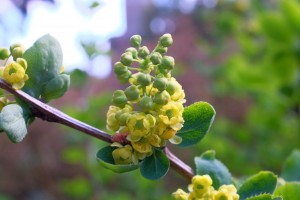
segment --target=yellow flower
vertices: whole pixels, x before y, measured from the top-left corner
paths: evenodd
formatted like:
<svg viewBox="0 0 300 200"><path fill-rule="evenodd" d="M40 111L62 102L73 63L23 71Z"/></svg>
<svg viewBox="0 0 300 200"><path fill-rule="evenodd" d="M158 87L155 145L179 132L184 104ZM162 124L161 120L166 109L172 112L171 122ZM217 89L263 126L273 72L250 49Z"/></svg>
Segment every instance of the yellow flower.
<svg viewBox="0 0 300 200"><path fill-rule="evenodd" d="M171 138L175 135L177 131L169 127L163 123L161 122L159 122L156 127L156 129L155 133L157 133L161 139L166 140L172 139Z"/></svg>
<svg viewBox="0 0 300 200"><path fill-rule="evenodd" d="M129 164L133 163L133 150L131 146L129 145L125 145L124 147L120 147L114 150L112 153L113 158L115 162L115 164Z"/></svg>
<svg viewBox="0 0 300 200"><path fill-rule="evenodd" d="M5 97L0 97L0 110L1 112L2 108L8 104L8 99Z"/></svg>
<svg viewBox="0 0 300 200"><path fill-rule="evenodd" d="M143 139L140 140L136 142L131 142L133 148L138 152L144 154L151 153L152 151L152 146L149 142L148 140L143 138Z"/></svg>
<svg viewBox="0 0 300 200"><path fill-rule="evenodd" d="M236 190L235 186L231 185L222 185L219 189L218 191L215 191L213 200L237 200L239 199L239 195L237 193L237 188Z"/></svg>
<svg viewBox="0 0 300 200"><path fill-rule="evenodd" d="M183 124L183 116L182 118L183 109L184 109L181 103L175 102L169 102L169 103L163 106L160 111L161 111L160 115L159 116L160 120L166 125L169 126L176 131L180 130L182 128Z"/></svg>
<svg viewBox="0 0 300 200"><path fill-rule="evenodd" d="M118 131L120 127L118 120L116 118L116 113L120 110L122 110L119 107L111 105L109 108L108 112L107 113L107 119L106 123L107 125L107 129L114 131Z"/></svg>
<svg viewBox="0 0 300 200"><path fill-rule="evenodd" d="M18 58L16 63L15 61L14 61L10 63L6 66L4 70L2 68L1 72L3 70L2 75L3 79L9 83L10 84L11 84L14 89L20 89L25 85L25 81L28 80L28 76L25 72L27 65L26 61L24 59Z"/></svg>
<svg viewBox="0 0 300 200"><path fill-rule="evenodd" d="M156 120L151 114L147 114L140 112L141 113L136 113L131 115L128 120L127 125L127 126L129 130L129 134L127 138L129 140L133 142L138 142L141 138L146 136L149 135L153 128L156 122Z"/></svg>
<svg viewBox="0 0 300 200"><path fill-rule="evenodd" d="M192 183L190 187L190 188L193 192L195 195L195 196L199 198L204 196L207 193L211 193L212 189L213 191L212 184L212 180L209 175L204 175L202 176L198 175L197 175L192 178Z"/></svg>
<svg viewBox="0 0 300 200"><path fill-rule="evenodd" d="M177 191L173 193L172 194L172 198L175 200L188 200L188 198L189 194L185 192L181 189L177 189Z"/></svg>
<svg viewBox="0 0 300 200"><path fill-rule="evenodd" d="M172 88L171 96L171 100L176 101L181 103L185 103L187 101L183 98L185 98L185 95L184 90L183 90L181 85L177 82L175 78L171 77L170 80L170 84Z"/></svg>

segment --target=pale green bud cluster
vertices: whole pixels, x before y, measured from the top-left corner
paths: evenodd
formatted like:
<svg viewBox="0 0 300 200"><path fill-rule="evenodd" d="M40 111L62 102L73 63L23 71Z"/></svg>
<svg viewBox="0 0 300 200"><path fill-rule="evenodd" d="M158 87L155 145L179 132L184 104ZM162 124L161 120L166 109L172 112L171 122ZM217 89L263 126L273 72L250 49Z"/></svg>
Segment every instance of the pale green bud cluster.
<svg viewBox="0 0 300 200"><path fill-rule="evenodd" d="M0 66L0 78L3 79L10 84L11 84L14 89L20 89L25 85L25 81L28 80L28 75L26 74L27 64L26 60L22 58L23 54L25 51L24 47L20 43L16 43L12 45L11 45L9 50L6 48L0 48L0 60L6 60L6 64L8 60L10 56L14 57L12 62L8 62L9 63L4 66Z"/></svg>
<svg viewBox="0 0 300 200"><path fill-rule="evenodd" d="M224 185L220 186L217 191L212 185L213 181L209 175L197 175L192 178L192 184L190 184L188 188L189 192L188 193L182 190L183 189L178 189L177 191L172 194L173 199L176 200L204 199L209 200L239 200L239 195L237 194L237 190L234 185Z"/></svg>
<svg viewBox="0 0 300 200"><path fill-rule="evenodd" d="M114 64L114 71L118 79L122 83L128 83L131 85L124 90L116 90L113 95L112 100L112 104L107 113L107 128L113 131L117 134L122 134L126 140L123 144L117 143L120 145L114 145L117 149L112 153L116 164L121 164L138 163L138 161L152 154L154 148L160 148L165 146L167 140L178 143L181 139L174 134L182 128L184 120L182 116L185 94L180 84L172 77L171 72L174 69L175 61L173 57L165 55L167 49L173 42L172 38L170 34L164 34L160 39L157 45L151 53L146 46L141 46L142 39L140 35L135 35L130 38L131 47L126 49L119 61Z"/></svg>

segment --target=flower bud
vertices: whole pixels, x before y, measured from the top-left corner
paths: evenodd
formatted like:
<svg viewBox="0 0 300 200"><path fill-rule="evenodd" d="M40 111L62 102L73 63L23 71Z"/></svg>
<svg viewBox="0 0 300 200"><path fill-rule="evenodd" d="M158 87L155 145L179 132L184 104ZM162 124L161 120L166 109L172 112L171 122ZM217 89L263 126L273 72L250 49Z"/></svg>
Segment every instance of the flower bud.
<svg viewBox="0 0 300 200"><path fill-rule="evenodd" d="M125 91L125 94L127 98L129 101L133 101L138 99L140 94L140 91L137 86L133 85L129 86Z"/></svg>
<svg viewBox="0 0 300 200"><path fill-rule="evenodd" d="M136 59L137 59L137 50L135 48L131 47L128 48L124 51L127 52L131 53L133 58Z"/></svg>
<svg viewBox="0 0 300 200"><path fill-rule="evenodd" d="M164 68L169 69L173 69L175 65L175 61L173 57L169 56L163 56L161 63L161 66Z"/></svg>
<svg viewBox="0 0 300 200"><path fill-rule="evenodd" d="M128 70L127 66L124 65L120 62L116 62L114 65L114 71L116 75L120 75L126 73Z"/></svg>
<svg viewBox="0 0 300 200"><path fill-rule="evenodd" d="M13 58L15 60L18 58L22 57L22 56L25 51L25 50L22 44L20 43L14 43L14 44L10 46L10 51Z"/></svg>
<svg viewBox="0 0 300 200"><path fill-rule="evenodd" d="M10 53L8 49L4 48L0 48L0 60L4 60L8 58L10 55Z"/></svg>
<svg viewBox="0 0 300 200"><path fill-rule="evenodd" d="M148 55L149 55L150 52L149 49L145 46L141 47L138 49L138 55L140 58L144 58Z"/></svg>
<svg viewBox="0 0 300 200"><path fill-rule="evenodd" d="M18 59L16 58L21 58L23 55L25 51L26 50L22 47L15 47L12 51L11 53L14 60Z"/></svg>
<svg viewBox="0 0 300 200"><path fill-rule="evenodd" d="M155 52L157 52L161 54L165 54L167 52L168 48L166 47L157 47L155 50Z"/></svg>
<svg viewBox="0 0 300 200"><path fill-rule="evenodd" d="M118 75L117 74L117 78L120 82L121 83L123 84L127 82L131 76L132 72L131 74L131 71L127 70L125 73Z"/></svg>
<svg viewBox="0 0 300 200"><path fill-rule="evenodd" d="M123 90L116 90L113 95L112 100L113 105L123 108L126 104L127 103L127 99L125 94Z"/></svg>
<svg viewBox="0 0 300 200"><path fill-rule="evenodd" d="M173 41L171 34L167 33L160 37L159 42L160 45L164 47L168 47L172 45Z"/></svg>
<svg viewBox="0 0 300 200"><path fill-rule="evenodd" d="M27 61L25 59L21 58L17 58L16 61L16 62L20 64L24 69L25 71L27 68Z"/></svg>
<svg viewBox="0 0 300 200"><path fill-rule="evenodd" d="M156 52L155 52L151 55L150 59L153 64L156 65L160 63L161 63L162 57L160 53Z"/></svg>
<svg viewBox="0 0 300 200"><path fill-rule="evenodd" d="M124 64L126 66L130 66L132 64L133 60L132 54L129 52L125 52L127 53L123 53L121 56L121 60L120 60L122 64Z"/></svg>
<svg viewBox="0 0 300 200"><path fill-rule="evenodd" d="M112 153L113 158L115 162L115 164L121 164L125 165L130 164L134 161L132 161L133 150L131 146L130 145L126 145L126 146L115 149Z"/></svg>
<svg viewBox="0 0 300 200"><path fill-rule="evenodd" d="M144 96L138 103L138 105L141 109L142 111L146 112L152 109L153 105L153 101L150 97L146 96Z"/></svg>
<svg viewBox="0 0 300 200"><path fill-rule="evenodd" d="M168 103L170 99L170 96L168 92L167 91L163 91L161 92L157 92L154 97L153 100L156 104L160 105L164 105Z"/></svg>
<svg viewBox="0 0 300 200"><path fill-rule="evenodd" d="M164 77L160 77L162 78L156 78L153 84L153 88L154 87L161 91L165 90L167 86L168 82L168 80Z"/></svg>
<svg viewBox="0 0 300 200"><path fill-rule="evenodd" d="M147 86L150 85L151 81L151 77L150 74L140 73L138 73L137 76L137 83L143 86Z"/></svg>
<svg viewBox="0 0 300 200"><path fill-rule="evenodd" d="M167 85L166 90L170 95L172 95L176 92L177 88L177 83L174 81L169 81Z"/></svg>
<svg viewBox="0 0 300 200"><path fill-rule="evenodd" d="M142 41L142 39L140 35L134 35L130 38L130 42L133 47L139 48Z"/></svg>
<svg viewBox="0 0 300 200"><path fill-rule="evenodd" d="M119 118L119 123L121 126L125 126L129 117L131 116L130 113L124 113L120 115Z"/></svg>

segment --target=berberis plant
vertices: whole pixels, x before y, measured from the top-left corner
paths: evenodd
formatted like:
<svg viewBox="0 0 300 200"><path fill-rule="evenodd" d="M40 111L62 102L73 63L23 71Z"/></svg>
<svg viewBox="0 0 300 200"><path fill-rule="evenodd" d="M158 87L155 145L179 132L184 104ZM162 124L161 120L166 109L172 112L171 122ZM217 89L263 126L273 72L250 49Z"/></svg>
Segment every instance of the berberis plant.
<svg viewBox="0 0 300 200"><path fill-rule="evenodd" d="M101 166L118 173L122 173L140 169L141 175L150 180L154 180L164 177L170 167L192 182L187 191L179 189L171 195L173 199L192 199L231 200L242 199L257 200L280 199L297 199L300 195L300 176L299 172L300 164L300 152L296 151L289 157L285 165L281 178L268 171L262 171L242 181L233 178L224 164L215 157L216 152L210 149L195 159L196 173L168 149L169 143L182 147L188 147L201 141L208 131L215 117L215 110L209 103L200 101L186 107L182 106L185 102L185 94L183 88L171 74L175 66L175 59L166 54L173 41L171 34L165 34L159 38L157 46L151 51L145 46L141 46L142 40L141 36L135 35L130 38L131 45L121 56L120 61L115 63L114 70L118 81L129 86L124 90L116 90L113 94L112 103L107 113L107 127L113 134L111 135L77 120L46 104L51 100L61 97L68 89L70 84L70 76L63 73L62 52L59 42L49 34L40 38L27 50L19 43L11 45L9 49L0 47L0 59L4 61L5 65L0 67L0 87L7 92L1 91L0 106L0 131L5 132L10 140L15 143L23 140L27 133L27 128L37 117L47 121L63 124L106 142L110 144L97 152L97 158Z"/></svg>

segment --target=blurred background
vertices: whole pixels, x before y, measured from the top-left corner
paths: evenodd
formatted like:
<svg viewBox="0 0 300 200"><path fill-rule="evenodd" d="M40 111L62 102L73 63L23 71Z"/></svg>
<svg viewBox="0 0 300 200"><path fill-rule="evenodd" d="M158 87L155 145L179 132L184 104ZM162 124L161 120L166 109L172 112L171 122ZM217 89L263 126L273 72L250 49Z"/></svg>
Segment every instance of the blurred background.
<svg viewBox="0 0 300 200"><path fill-rule="evenodd" d="M207 149L217 150L217 158L224 162L235 177L242 178L262 170L270 170L279 174L284 161L293 149L300 148L300 62L300 1L257 0L115 0L0 0L0 46L8 46L15 42L22 42L28 48L42 35L49 33L58 39L63 48L66 71L71 74L72 83L71 88L64 97L50 103L55 107L78 119L101 129L105 130L106 113L114 90L127 87L119 84L112 71L112 66L129 45L129 38L135 33L143 36L143 44L153 49L159 37L166 32L173 35L174 43L167 54L176 58L176 67L173 74L185 89L187 102L186 106L196 101L207 101L213 105L217 113L215 121L208 135L197 145L192 148L172 148L177 155L194 168L193 157L198 156ZM19 199L23 200L82 199L124 200L135 199L151 200L156 199L170 199L170 193L180 187L184 189L189 182L171 170L163 179L156 181L145 180L138 171L122 174L115 174L99 166L95 158L97 150L107 144L68 128L37 119L30 127L28 136L19 144L12 144L5 134L0 134L0 200Z"/></svg>

